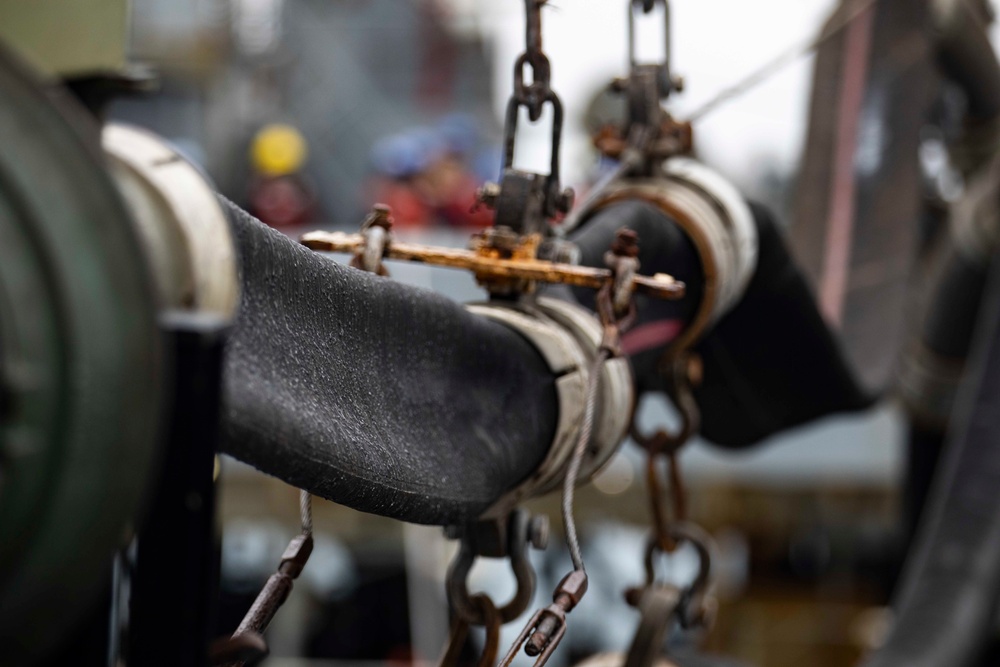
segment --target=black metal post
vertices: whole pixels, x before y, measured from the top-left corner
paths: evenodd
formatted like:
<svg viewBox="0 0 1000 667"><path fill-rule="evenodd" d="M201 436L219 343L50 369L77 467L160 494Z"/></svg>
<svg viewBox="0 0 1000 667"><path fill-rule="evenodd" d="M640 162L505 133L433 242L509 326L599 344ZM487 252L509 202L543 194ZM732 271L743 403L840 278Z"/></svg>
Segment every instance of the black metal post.
<svg viewBox="0 0 1000 667"><path fill-rule="evenodd" d="M138 536L135 571L132 579L127 664L131 667L197 667L206 665L217 588L214 513L215 505L214 468L221 400L221 370L228 325L218 317L171 312L162 322L173 346L175 374L172 414L160 481L146 521Z"/></svg>

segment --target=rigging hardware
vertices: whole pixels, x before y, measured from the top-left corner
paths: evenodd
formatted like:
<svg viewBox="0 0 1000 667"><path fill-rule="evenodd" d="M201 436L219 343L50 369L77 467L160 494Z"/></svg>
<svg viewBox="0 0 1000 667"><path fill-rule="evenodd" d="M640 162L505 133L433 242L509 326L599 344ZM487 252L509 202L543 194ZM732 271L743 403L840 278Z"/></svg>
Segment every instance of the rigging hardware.
<svg viewBox="0 0 1000 667"><path fill-rule="evenodd" d="M231 667L241 667L248 662L256 662L267 655L268 648L263 634L279 609L287 599L294 585L294 581L302 572L313 550L312 496L306 490L300 490L299 504L300 508L301 532L290 541L283 554L277 572L269 578L232 636L215 641L210 649L210 664Z"/></svg>

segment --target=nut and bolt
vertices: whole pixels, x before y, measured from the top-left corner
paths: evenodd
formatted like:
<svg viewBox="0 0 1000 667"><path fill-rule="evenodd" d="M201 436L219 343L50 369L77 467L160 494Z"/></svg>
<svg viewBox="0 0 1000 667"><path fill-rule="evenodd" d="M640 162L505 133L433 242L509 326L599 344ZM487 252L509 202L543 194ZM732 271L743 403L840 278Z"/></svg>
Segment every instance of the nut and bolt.
<svg viewBox="0 0 1000 667"><path fill-rule="evenodd" d="M611 247L611 251L614 255L635 258L639 253L638 236L637 232L629 228L623 227L616 232L616 236Z"/></svg>
<svg viewBox="0 0 1000 667"><path fill-rule="evenodd" d="M547 547L550 533L550 524L547 516L543 515L536 515L530 521L528 527L528 540L535 549L543 550Z"/></svg>
<svg viewBox="0 0 1000 667"><path fill-rule="evenodd" d="M387 231L391 230L393 223L392 211L390 206L380 203L375 203L372 207L369 213L361 225L362 232L372 227L381 227Z"/></svg>

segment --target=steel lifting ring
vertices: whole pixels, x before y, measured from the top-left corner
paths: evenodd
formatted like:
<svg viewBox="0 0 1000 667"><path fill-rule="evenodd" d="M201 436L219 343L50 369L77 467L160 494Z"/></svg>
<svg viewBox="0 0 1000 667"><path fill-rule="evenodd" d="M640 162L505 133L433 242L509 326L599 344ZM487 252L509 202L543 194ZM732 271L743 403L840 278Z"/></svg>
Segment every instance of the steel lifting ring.
<svg viewBox="0 0 1000 667"><path fill-rule="evenodd" d="M545 103L550 103L553 109L552 132L552 139L550 155L550 167L548 177L548 188L546 206L548 215L554 215L556 211L555 207L560 187L560 153L563 118L563 108L559 98L552 90L546 90L544 95L535 102L514 95L509 99L506 111L504 130L505 147L503 169L513 168L515 146L518 123L518 109L522 106L528 109L531 120L537 120ZM538 116L533 117L533 104L537 104Z"/></svg>
<svg viewBox="0 0 1000 667"><path fill-rule="evenodd" d="M698 574L690 584L682 590L678 606L678 617L682 627L689 628L706 622L705 610L701 602L707 593L711 580L711 538L702 528L687 522L676 522L668 528L671 538L678 544L688 543L694 546L699 559L699 567ZM655 537L651 537L647 545L644 560L644 566L646 578L644 588L649 589L657 586L654 560L657 552L663 553Z"/></svg>
<svg viewBox="0 0 1000 667"><path fill-rule="evenodd" d="M502 624L506 624L520 616L527 608L534 595L536 580L535 572L527 556L529 533L534 531L529 514L523 508L512 512L507 519L507 547L506 552L517 586L514 596L505 604L497 610ZM487 622L481 604L476 604L468 589L467 578L475 559L481 554L472 537L467 533L461 540L459 553L449 566L446 584L447 596L456 613L472 625L484 626Z"/></svg>

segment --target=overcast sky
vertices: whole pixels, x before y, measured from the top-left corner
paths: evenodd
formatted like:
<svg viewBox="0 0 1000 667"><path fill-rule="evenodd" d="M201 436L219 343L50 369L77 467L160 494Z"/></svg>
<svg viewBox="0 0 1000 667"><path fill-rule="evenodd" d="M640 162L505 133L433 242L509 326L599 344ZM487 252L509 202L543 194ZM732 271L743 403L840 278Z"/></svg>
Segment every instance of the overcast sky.
<svg viewBox="0 0 1000 667"><path fill-rule="evenodd" d="M829 0L673 0L673 69L686 78L686 91L672 99L670 106L681 118L717 92L816 32L836 2ZM581 112L596 89L627 70L625 3L606 0L554 0L543 16L544 45L552 63L552 83L567 108L567 132L563 154L563 178L569 183L582 181L592 160L588 140L581 126ZM743 186L764 161L784 170L795 166L803 141L812 59L803 57L758 88L706 117L696 129L696 140L703 157ZM523 2L510 1L479 3L480 21L496 56L495 100L499 118L511 87L511 63L524 48ZM540 169L547 165L546 128L525 128L524 151L518 154L518 165ZM641 23L640 54L656 55L660 40L661 22L655 19Z"/></svg>

